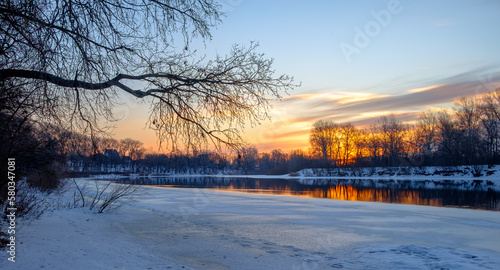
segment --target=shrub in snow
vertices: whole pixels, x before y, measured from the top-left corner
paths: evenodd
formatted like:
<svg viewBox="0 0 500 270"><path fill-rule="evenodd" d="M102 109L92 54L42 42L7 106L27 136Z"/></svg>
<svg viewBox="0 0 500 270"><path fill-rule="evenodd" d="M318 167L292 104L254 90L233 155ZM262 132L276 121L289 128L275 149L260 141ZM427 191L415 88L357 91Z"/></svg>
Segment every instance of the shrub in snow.
<svg viewBox="0 0 500 270"><path fill-rule="evenodd" d="M55 189L51 189L47 191L42 191L42 186L34 186L27 182L26 178L23 178L16 182L15 205L7 204L11 201L6 200L4 204L0 206L1 211L0 216L0 220L5 221L0 228L0 247L5 246L8 235L4 232L8 232L7 228L9 227L8 216L11 212L11 208L15 208L16 229L19 229L19 224L28 224L32 221L38 218L47 210L53 206L53 200L48 196L50 192L58 191ZM18 221L22 218L22 222Z"/></svg>
<svg viewBox="0 0 500 270"><path fill-rule="evenodd" d="M39 217L45 210L49 208L50 204L47 199L48 191L42 191L39 187L35 187L31 185L23 178L16 183L16 192L15 199L16 217L23 217L29 220L35 219ZM8 205L4 205L2 214L5 215Z"/></svg>
<svg viewBox="0 0 500 270"><path fill-rule="evenodd" d="M113 206L116 206L116 202L120 199L129 198L136 194L141 187L137 185L122 184L114 183L109 181L105 182L104 181L94 180L94 186L89 188L87 185L87 181L82 187L74 180L73 180L76 190L73 197L73 203L74 207L80 206L83 207L87 207L91 210L95 210L99 213L103 213L104 211L112 209Z"/></svg>

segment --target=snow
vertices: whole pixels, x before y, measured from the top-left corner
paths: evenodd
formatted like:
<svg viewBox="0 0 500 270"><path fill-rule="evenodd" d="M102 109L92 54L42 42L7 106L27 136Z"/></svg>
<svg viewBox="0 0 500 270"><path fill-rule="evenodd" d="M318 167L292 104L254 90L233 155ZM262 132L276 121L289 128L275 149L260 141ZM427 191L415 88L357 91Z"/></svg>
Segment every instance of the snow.
<svg viewBox="0 0 500 270"><path fill-rule="evenodd" d="M20 230L16 233L16 263L9 262L6 251L0 258L0 269L335 269L497 269L500 264L500 212L408 205L329 200L298 197L261 195L197 189L174 189L143 187L141 193L133 200L121 200L122 206L109 214L96 214L84 208L57 208L26 225L19 219ZM67 190L68 198L72 198L73 190Z"/></svg>
<svg viewBox="0 0 500 270"><path fill-rule="evenodd" d="M409 181L417 182L448 181L470 185L479 183L486 184L489 188L500 189L500 165L496 165L489 167L486 165L481 165L481 176L473 176L474 166L432 166L410 167L372 167L360 168L304 169L293 173L282 175L242 175L235 172L220 172L216 174L183 173L179 174L133 174L129 173L119 174L98 174L92 177L97 179L108 180L145 178L153 179L158 178L213 177L224 178L248 178L271 179L295 179L306 183L311 180L327 179L336 180L373 180Z"/></svg>
<svg viewBox="0 0 500 270"><path fill-rule="evenodd" d="M305 169L287 174L283 175L242 175L242 170L219 170L211 171L207 173L204 167L197 167L191 168L186 172L178 172L174 170L162 170L161 173L157 172L152 172L132 173L133 169L121 170L113 170L109 171L104 169L93 171L99 179L107 179L137 177L146 177L150 178L161 177L215 176L222 177L247 177L270 178L323 178L342 179L346 178L367 179L378 179L382 178L401 179L427 179L432 178L441 180L446 179L475 180L479 179L490 180L500 180L500 165L479 165L475 166L463 165L461 166L421 166L399 167L349 167ZM480 176L474 176L474 172L480 172ZM81 172L81 170L73 170L76 172Z"/></svg>

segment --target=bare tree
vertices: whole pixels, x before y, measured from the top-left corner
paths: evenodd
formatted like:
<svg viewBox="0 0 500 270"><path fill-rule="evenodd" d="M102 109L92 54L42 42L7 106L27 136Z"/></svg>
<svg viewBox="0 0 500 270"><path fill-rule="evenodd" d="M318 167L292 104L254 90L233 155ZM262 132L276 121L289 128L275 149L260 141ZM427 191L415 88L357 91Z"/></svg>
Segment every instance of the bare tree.
<svg viewBox="0 0 500 270"><path fill-rule="evenodd" d="M494 91L490 92L485 95L484 96L482 100L482 109L490 114L491 114L490 118L495 118L500 121L500 88L498 88Z"/></svg>
<svg viewBox="0 0 500 270"><path fill-rule="evenodd" d="M321 120L314 123L310 133L310 138L309 138L313 153L321 158L325 161L331 162L335 165L345 166L349 163L356 151L355 147L357 138L358 130L350 123L337 124L331 121L325 121Z"/></svg>
<svg viewBox="0 0 500 270"><path fill-rule="evenodd" d="M335 150L334 149L336 144L336 137L335 133L338 125L331 121L319 120L313 124L313 126L311 130L309 139L313 152L325 161L329 161L333 159L334 154Z"/></svg>
<svg viewBox="0 0 500 270"><path fill-rule="evenodd" d="M417 150L414 151L425 158L430 158L437 150L438 123L437 117L435 113L423 113L419 115L419 120L417 124L414 129L414 145Z"/></svg>
<svg viewBox="0 0 500 270"><path fill-rule="evenodd" d="M143 153L144 153L144 148L142 147L143 143L137 140L131 139L132 138L128 138L120 140L119 153L122 156L129 156L132 160L136 160L141 158Z"/></svg>
<svg viewBox="0 0 500 270"><path fill-rule="evenodd" d="M461 145L462 156L463 156L467 165L471 165L477 162L481 162L479 159L481 154L480 151L480 121L481 113L476 99L464 97L461 97L455 104L454 110L457 118L459 127L462 131L463 135Z"/></svg>
<svg viewBox="0 0 500 270"><path fill-rule="evenodd" d="M382 141L383 156L387 159L387 165L392 166L398 165L396 162L399 157L404 153L405 149L405 131L407 130L407 126L400 122L394 115L381 117L377 122L377 129L380 134Z"/></svg>
<svg viewBox="0 0 500 270"><path fill-rule="evenodd" d="M258 149L254 146L250 146L243 148L238 152L238 156L237 161L238 162L240 167L244 170L246 174L251 170L255 169L256 165L257 165L258 153Z"/></svg>
<svg viewBox="0 0 500 270"><path fill-rule="evenodd" d="M369 138L369 134L370 134L368 129L357 129L354 138L355 157L356 161L357 162L361 163L366 162L366 158L370 157Z"/></svg>
<svg viewBox="0 0 500 270"><path fill-rule="evenodd" d="M488 162L492 164L497 161L500 150L500 88L495 91L491 92L487 94L481 99L481 103L479 106L482 115L481 120L485 135L485 150Z"/></svg>
<svg viewBox="0 0 500 270"><path fill-rule="evenodd" d="M105 153L107 149L108 150L114 150L118 151L120 147L120 143L117 139L113 138L101 137L97 140L98 142L97 144L99 153Z"/></svg>
<svg viewBox="0 0 500 270"><path fill-rule="evenodd" d="M280 149L273 149L271 153L271 160L273 164L273 169L278 169L283 168L287 160L287 154L285 153Z"/></svg>
<svg viewBox="0 0 500 270"><path fill-rule="evenodd" d="M366 137L366 143L367 151L369 154L370 160L372 164L377 164L377 165L381 162L383 154L383 144L382 137L378 130L378 128L376 125L372 125L370 128L365 131Z"/></svg>
<svg viewBox="0 0 500 270"><path fill-rule="evenodd" d="M441 111L437 113L437 120L439 136L438 138L439 146L439 151L445 160L445 163L449 163L451 165L459 165L461 162L461 149L462 133L458 126L457 121L446 111Z"/></svg>
<svg viewBox="0 0 500 270"><path fill-rule="evenodd" d="M340 126L340 129L342 137L342 151L343 149L342 157L342 165L347 165L350 161L352 157L355 152L355 143L357 132L356 128L351 124L353 123L345 123Z"/></svg>
<svg viewBox="0 0 500 270"><path fill-rule="evenodd" d="M212 143L216 146L227 145L235 147L242 142L240 131L247 122L255 123L267 118L270 98L280 98L281 94L292 88L293 78L286 75L275 75L272 66L273 60L255 51L259 45L252 43L247 47L235 45L226 56L217 56L213 61L197 55L190 47L193 39L198 38L204 41L211 39L211 29L222 21L220 7L214 0L135 1L119 0L103 1L64 0L54 1L5 0L0 3L0 82L7 82L22 87L22 91L34 102L39 105L38 120L43 116L58 125L81 131L107 131L100 124L103 118L109 121L116 120L112 112L120 94L127 94L150 103L151 113L147 122L149 127L155 130L160 141L173 148L180 142L189 148L197 148L200 144Z"/></svg>

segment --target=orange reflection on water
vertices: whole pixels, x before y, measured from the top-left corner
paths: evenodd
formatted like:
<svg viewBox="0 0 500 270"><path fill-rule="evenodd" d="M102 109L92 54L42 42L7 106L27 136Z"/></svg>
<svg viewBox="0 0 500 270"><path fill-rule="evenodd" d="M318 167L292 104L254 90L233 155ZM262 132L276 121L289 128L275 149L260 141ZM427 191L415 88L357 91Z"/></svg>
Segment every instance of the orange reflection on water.
<svg viewBox="0 0 500 270"><path fill-rule="evenodd" d="M462 183L459 185L434 183L434 185L426 183L414 182L391 182L363 180L364 181L338 180L327 181L322 179L305 180L301 181L285 179L264 179L244 178L188 177L181 178L148 179L144 182L165 187L188 188L204 188L232 192L240 192L267 195L279 195L334 199L336 200L376 202L439 206L464 207L478 209L500 211L500 192L488 187L482 187L471 183L467 186Z"/></svg>
<svg viewBox="0 0 500 270"><path fill-rule="evenodd" d="M219 189L221 190L235 192L241 192L266 195L275 195L296 196L318 198L324 198L351 201L364 201L390 203L413 204L420 205L443 206L442 200L426 198L418 190L410 190L393 192L389 189L381 190L365 188L360 189L353 186L346 185L330 186L327 190L319 188L312 188L308 190L296 191L287 186L279 187L281 186L261 188L259 183L257 180L254 188L248 189L244 183L232 183L228 186Z"/></svg>
<svg viewBox="0 0 500 270"><path fill-rule="evenodd" d="M411 190L401 191L394 195L390 189L383 190L369 189L363 188L362 190L352 186L332 186L327 190L325 198L341 200L358 201L367 201L391 203L414 204L423 205L442 206L441 201L436 199L424 199L420 192Z"/></svg>
<svg viewBox="0 0 500 270"><path fill-rule="evenodd" d="M303 196L302 192L298 192L293 190L288 186L280 186L270 187L266 186L261 188L260 181L255 181L255 184L251 187L247 187L246 183L231 183L227 186L218 188L214 188L222 191L237 192L242 192L247 193L267 195L271 194L273 195L296 196ZM314 196L303 195L306 197L312 197ZM317 197L320 198L322 197Z"/></svg>

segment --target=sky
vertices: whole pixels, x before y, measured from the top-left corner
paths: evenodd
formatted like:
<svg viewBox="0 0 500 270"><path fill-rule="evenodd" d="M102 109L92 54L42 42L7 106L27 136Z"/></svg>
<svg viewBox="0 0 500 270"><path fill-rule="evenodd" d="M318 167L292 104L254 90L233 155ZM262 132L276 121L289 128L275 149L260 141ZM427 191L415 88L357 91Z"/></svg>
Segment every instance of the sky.
<svg viewBox="0 0 500 270"><path fill-rule="evenodd" d="M290 74L300 86L291 91L280 100L273 101L272 120L244 131L249 143L254 145L262 152L280 149L287 151L294 149L308 150L309 145L309 130L314 122L320 120L332 120L338 123L350 122L357 126L368 126L384 115L393 114L403 121L413 121L424 111L450 108L454 100L462 96L480 95L500 87L500 33L498 29L500 25L500 0L442 1L381 0L359 1L334 0L328 1L310 1L220 0L222 8L226 15L220 25L212 31L212 40L199 47L198 51L206 54L208 58L228 53L233 44L249 45L252 40L260 43L258 51L273 59L276 74ZM117 122L114 133L117 138L132 138L143 141L147 148L159 150L154 131L144 128L149 111L146 104L140 104L132 97L125 97L123 105L115 109L122 121Z"/></svg>

